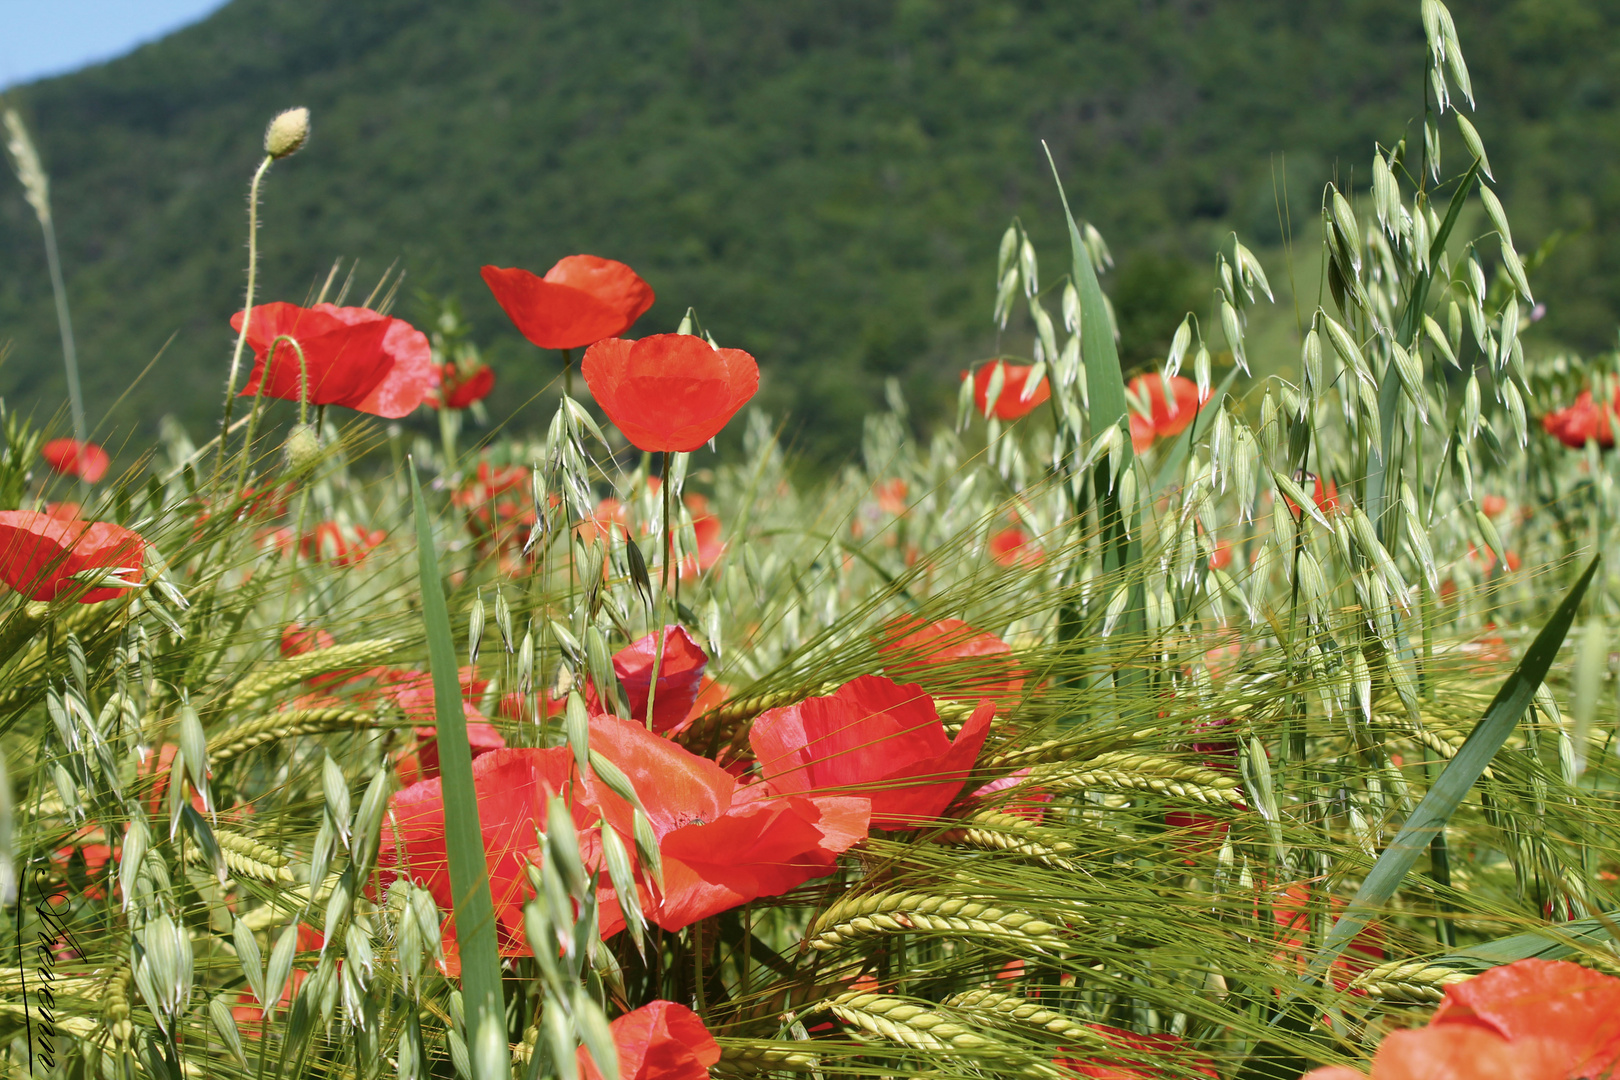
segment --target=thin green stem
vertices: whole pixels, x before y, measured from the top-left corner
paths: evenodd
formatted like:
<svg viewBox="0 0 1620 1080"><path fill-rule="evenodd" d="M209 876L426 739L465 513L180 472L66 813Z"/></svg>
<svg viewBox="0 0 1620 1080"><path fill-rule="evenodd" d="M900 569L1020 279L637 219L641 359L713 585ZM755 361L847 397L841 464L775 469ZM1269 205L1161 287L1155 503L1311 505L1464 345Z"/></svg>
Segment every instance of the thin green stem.
<svg viewBox="0 0 1620 1080"><path fill-rule="evenodd" d="M276 337L270 344L265 363L255 395L248 419L248 424L236 486L238 494L244 491L258 425L261 415L265 387L269 381L277 347L283 342L290 344L296 352L300 369L299 421L301 426L307 423L308 398L309 392L307 361L300 344L292 336L283 334Z"/></svg>
<svg viewBox="0 0 1620 1080"><path fill-rule="evenodd" d="M564 365L564 394L570 398L574 397L572 349L562 349L562 353Z"/></svg>
<svg viewBox="0 0 1620 1080"><path fill-rule="evenodd" d="M257 210L260 182L274 159L267 154L256 171L250 184L249 199L249 248L248 275L242 321L229 370L223 408L222 432L229 432L237 378L251 321L256 282L257 243ZM221 437L214 473L215 486L223 470L227 440Z"/></svg>

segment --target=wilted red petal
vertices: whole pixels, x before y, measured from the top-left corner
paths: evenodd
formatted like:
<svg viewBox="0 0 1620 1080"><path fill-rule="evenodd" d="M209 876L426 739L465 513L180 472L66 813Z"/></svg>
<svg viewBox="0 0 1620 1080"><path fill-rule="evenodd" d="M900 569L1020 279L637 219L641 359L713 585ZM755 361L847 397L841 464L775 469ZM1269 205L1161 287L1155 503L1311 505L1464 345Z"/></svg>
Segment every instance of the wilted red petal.
<svg viewBox="0 0 1620 1080"><path fill-rule="evenodd" d="M756 718L748 736L769 790L774 793L834 793L859 795L871 798L873 826L907 830L939 816L957 796L987 736L995 702L983 700L952 741L947 736L930 697L916 684L899 685L879 676L861 676L827 697L812 697L794 705L767 711Z"/></svg>
<svg viewBox="0 0 1620 1080"><path fill-rule="evenodd" d="M64 438L47 441L40 449L41 456L55 472L79 478L94 484L104 476L110 466L110 458L104 449L93 443Z"/></svg>
<svg viewBox="0 0 1620 1080"><path fill-rule="evenodd" d="M589 255L574 255L562 259L541 278L526 270L484 266L481 273L488 287L519 331L536 346L549 349L576 349L624 333L656 299L650 286L625 264Z"/></svg>
<svg viewBox="0 0 1620 1080"><path fill-rule="evenodd" d="M582 372L595 400L630 442L642 450L684 452L695 450L717 435L736 412L754 396L758 386L758 369L753 357L739 349L714 349L699 337L682 334L659 334L633 341L610 337L591 346L582 363Z"/></svg>

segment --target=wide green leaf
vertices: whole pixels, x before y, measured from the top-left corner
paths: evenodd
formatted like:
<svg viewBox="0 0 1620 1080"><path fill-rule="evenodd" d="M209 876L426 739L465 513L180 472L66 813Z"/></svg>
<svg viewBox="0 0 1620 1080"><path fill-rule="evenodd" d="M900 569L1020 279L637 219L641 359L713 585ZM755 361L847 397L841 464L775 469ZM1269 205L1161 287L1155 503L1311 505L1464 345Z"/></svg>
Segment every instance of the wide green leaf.
<svg viewBox="0 0 1620 1080"><path fill-rule="evenodd" d="M1321 949L1310 965L1307 978L1319 978L1350 943L1392 899L1405 876L1437 836L1511 734L1549 670L1599 564L1601 555L1595 556L1528 649L1515 670L1501 686L1484 715L1369 872L1360 889L1331 928Z"/></svg>
<svg viewBox="0 0 1620 1080"><path fill-rule="evenodd" d="M426 507L413 462L410 474L417 543L421 593L435 703L437 739L444 808L444 831L454 905L453 911L462 967L462 991L473 1080L509 1080L510 1066L495 919L472 771L472 758L461 697L457 658Z"/></svg>

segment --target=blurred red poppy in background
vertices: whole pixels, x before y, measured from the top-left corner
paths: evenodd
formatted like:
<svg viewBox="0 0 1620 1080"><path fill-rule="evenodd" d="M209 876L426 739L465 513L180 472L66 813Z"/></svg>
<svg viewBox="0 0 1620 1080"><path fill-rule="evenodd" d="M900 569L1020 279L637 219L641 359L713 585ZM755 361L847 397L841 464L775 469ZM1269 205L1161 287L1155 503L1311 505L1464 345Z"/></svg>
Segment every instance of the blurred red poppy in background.
<svg viewBox="0 0 1620 1080"><path fill-rule="evenodd" d="M682 626L670 625L665 628L663 652L654 699L652 731L674 735L684 729L690 721L689 713L702 688L702 680L709 658ZM633 719L645 723L654 657L657 653L657 634L653 632L613 654L612 662L615 673L624 689Z"/></svg>
<svg viewBox="0 0 1620 1080"><path fill-rule="evenodd" d="M719 765L647 730L641 724L612 717L596 717L591 720L590 744L628 775L646 809L663 860L663 888L655 900L643 885L640 900L650 922L673 931L761 897L778 895L834 870L839 855L866 837L871 804L865 797L826 795L774 794L758 784L743 786ZM632 848L633 810L590 774L584 784L589 799ZM624 926L612 889L604 881L601 896L602 937L608 937Z"/></svg>
<svg viewBox="0 0 1620 1080"><path fill-rule="evenodd" d="M454 361L443 364L438 369L438 388L428 399L428 404L434 408L465 409L486 397L493 389L495 378L493 370L486 364L480 363L470 371L465 371Z"/></svg>
<svg viewBox="0 0 1620 1080"><path fill-rule="evenodd" d="M340 308L327 303L306 309L283 301L254 307L246 338L255 355L255 365L241 396L253 397L258 393L272 342L283 336L291 337L304 352L301 367L298 351L285 341L276 344L263 395L295 402L301 399L304 367L308 375L308 403L318 405L339 405L387 418L401 418L417 408L431 391L437 378L427 337L407 323L364 308ZM238 311L231 319L232 328L241 330L243 313Z"/></svg>
<svg viewBox="0 0 1620 1080"><path fill-rule="evenodd" d="M1151 1080L1168 1075L1165 1066L1171 1062L1212 1078L1218 1076L1210 1059L1197 1055L1190 1042L1171 1034L1143 1035L1107 1025L1092 1023L1085 1025L1116 1053L1105 1056L1088 1056L1084 1058L1059 1058L1053 1063L1074 1075L1101 1080Z"/></svg>
<svg viewBox="0 0 1620 1080"><path fill-rule="evenodd" d="M1022 692L1026 673L1013 661L1009 644L958 619L942 619L926 624L921 618L901 616L887 624L878 643L886 672L897 681L917 681L939 696L957 700L991 698L1004 708L1016 703Z"/></svg>
<svg viewBox="0 0 1620 1080"><path fill-rule="evenodd" d="M1173 376L1168 380L1170 401L1166 400L1165 381L1159 373L1152 373L1135 377L1128 383L1128 394L1134 415L1141 416L1148 421L1156 438L1168 438L1180 434L1196 417L1201 405L1210 398L1208 390L1201 395L1196 384L1183 376ZM1135 432L1135 423L1133 419L1133 436Z"/></svg>
<svg viewBox="0 0 1620 1080"><path fill-rule="evenodd" d="M482 277L511 321L532 344L545 349L573 349L620 335L651 307L656 296L650 286L625 264L591 255L582 254L564 257L541 277L525 270L483 266Z"/></svg>
<svg viewBox="0 0 1620 1080"><path fill-rule="evenodd" d="M976 406L981 415L1007 421L1017 420L1027 415L1051 397L1048 381L1044 376L1026 400L1024 393L1028 377L1034 369L1030 366L1010 364L998 360L983 364L971 374L974 384L974 398ZM993 374L998 365L1003 371L1003 385L992 409L988 403L988 393ZM962 372L961 377L964 381L970 377L969 372Z"/></svg>
<svg viewBox="0 0 1620 1080"><path fill-rule="evenodd" d="M1573 404L1563 409L1546 414L1542 419L1544 429L1569 448L1580 449L1589 441L1596 441L1601 448L1608 449L1615 445L1614 425L1616 417L1616 405L1620 403L1620 392L1614 401L1598 405L1589 390L1581 391Z"/></svg>
<svg viewBox="0 0 1620 1080"><path fill-rule="evenodd" d="M1036 566L1044 561L1044 552L1032 543L1028 534L1021 527L1013 526L993 534L988 540L988 552L993 561L1004 566Z"/></svg>
<svg viewBox="0 0 1620 1080"><path fill-rule="evenodd" d="M322 629L307 627L297 623L290 623L284 630L280 639L279 648L281 656L285 658L301 655L319 649L332 648L336 643L334 637L328 632Z"/></svg>
<svg viewBox="0 0 1620 1080"><path fill-rule="evenodd" d="M878 676L860 676L830 695L767 711L756 718L748 735L767 787L772 793L835 792L866 796L872 800L872 826L893 829L912 829L940 816L959 793L986 739L996 703L983 699L952 741L946 734L931 697L917 684L899 684Z"/></svg>
<svg viewBox="0 0 1620 1080"><path fill-rule="evenodd" d="M138 583L145 549L145 539L132 531L110 523L64 520L36 511L0 511L0 581L32 600L49 601L84 587L74 576L84 571L123 569L135 576L120 579ZM93 603L118 597L125 590L115 586L92 588L77 600L81 603Z"/></svg>
<svg viewBox="0 0 1620 1080"><path fill-rule="evenodd" d="M326 562L339 566L359 565L369 553L386 539L386 531L370 530L358 525L342 526L335 522L321 522L301 538L300 551L305 557L317 562Z"/></svg>
<svg viewBox="0 0 1620 1080"><path fill-rule="evenodd" d="M630 442L644 451L690 452L710 441L758 390L758 368L752 356L742 350L713 348L702 338L685 334L661 334L633 341L612 337L592 345L583 358L582 372L595 400Z"/></svg>
<svg viewBox="0 0 1620 1080"><path fill-rule="evenodd" d="M711 509L707 497L694 493L686 496L683 500L692 518L693 531L697 546L697 550L686 555L682 560L678 569L683 580L697 577L717 563L725 550L720 519Z"/></svg>
<svg viewBox="0 0 1620 1080"><path fill-rule="evenodd" d="M110 464L110 458L104 449L93 443L64 438L47 441L40 449L41 456L56 473L79 478L90 483L98 482L106 473Z"/></svg>
<svg viewBox="0 0 1620 1080"><path fill-rule="evenodd" d="M666 1000L657 1000L613 1020L609 1025L618 1056L619 1080L708 1080L710 1067L718 1062L722 1051L697 1014L682 1005ZM584 1080L605 1080L583 1046L578 1052L579 1070Z"/></svg>

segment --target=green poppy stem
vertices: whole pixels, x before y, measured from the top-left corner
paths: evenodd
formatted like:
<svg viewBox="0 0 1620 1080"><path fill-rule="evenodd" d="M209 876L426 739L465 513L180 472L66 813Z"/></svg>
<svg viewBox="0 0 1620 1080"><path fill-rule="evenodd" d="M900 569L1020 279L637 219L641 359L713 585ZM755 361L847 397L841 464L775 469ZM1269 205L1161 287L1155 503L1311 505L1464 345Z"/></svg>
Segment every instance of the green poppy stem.
<svg viewBox="0 0 1620 1080"><path fill-rule="evenodd" d="M561 349L564 363L564 394L570 398L574 397L572 349Z"/></svg>
<svg viewBox="0 0 1620 1080"><path fill-rule="evenodd" d="M248 276L242 322L234 349L225 392L221 435L212 484L216 486L223 471L226 448L225 434L230 430L236 382L250 325L256 282L257 244L257 209L259 188L263 177L274 159L267 153L256 171L250 184L249 199L249 253Z"/></svg>
<svg viewBox="0 0 1620 1080"><path fill-rule="evenodd" d="M270 344L264 368L248 419L248 425L237 482L238 494L245 489L247 474L262 408L265 387L269 380L277 347L284 341L293 347L298 358L300 373L299 422L303 426L307 421L308 399L309 395L307 361L300 345L292 336L283 334L276 337Z"/></svg>

